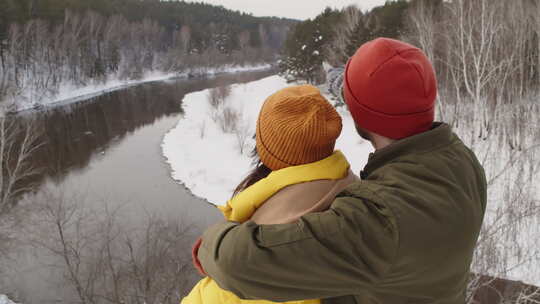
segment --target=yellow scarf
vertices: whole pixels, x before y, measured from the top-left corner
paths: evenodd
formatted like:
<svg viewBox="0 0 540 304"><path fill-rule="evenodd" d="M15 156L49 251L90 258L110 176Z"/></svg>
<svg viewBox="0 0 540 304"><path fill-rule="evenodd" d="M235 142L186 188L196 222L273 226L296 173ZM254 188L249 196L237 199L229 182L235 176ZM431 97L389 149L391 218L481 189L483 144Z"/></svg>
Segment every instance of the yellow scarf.
<svg viewBox="0 0 540 304"><path fill-rule="evenodd" d="M261 180L246 189L228 201L226 206L218 206L228 221L240 222L244 222L250 219L254 212L267 200L285 187L301 183L319 180L338 180L346 177L350 166L344 155L339 151L335 151L331 156L320 161L304 165L290 167L272 172L268 177ZM182 300L181 304L217 304L221 303L254 304L273 304L274 302L263 300L241 300L232 293L222 289L211 278L207 277L202 280L196 285L188 296ZM286 304L319 304L321 300L303 300L299 301L286 302Z"/></svg>
<svg viewBox="0 0 540 304"><path fill-rule="evenodd" d="M319 180L336 180L346 177L350 166L344 155L339 151L335 151L331 156L320 161L304 165L290 167L272 172L268 177L261 180L246 189L227 202L227 206L218 206L228 221L241 222L247 221L260 206L267 200L285 187L301 183Z"/></svg>

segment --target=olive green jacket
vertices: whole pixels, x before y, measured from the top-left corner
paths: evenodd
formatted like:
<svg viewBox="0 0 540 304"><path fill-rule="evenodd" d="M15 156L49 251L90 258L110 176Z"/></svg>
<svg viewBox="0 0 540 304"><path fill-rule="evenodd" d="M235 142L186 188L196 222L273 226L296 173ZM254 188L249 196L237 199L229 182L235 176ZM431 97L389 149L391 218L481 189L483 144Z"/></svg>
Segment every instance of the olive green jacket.
<svg viewBox="0 0 540 304"><path fill-rule="evenodd" d="M362 174L363 180L350 186L336 198L328 211L306 215L294 223L275 225L258 225L251 221L241 224L228 222L213 226L205 232L198 256L206 272L223 288L231 291L243 299L264 299L276 302L318 298L323 299L323 303L342 304L393 304L412 303L463 304L471 262L486 207L486 181L484 172L476 157L451 130L447 124L436 124L432 130L397 142L372 154Z"/></svg>

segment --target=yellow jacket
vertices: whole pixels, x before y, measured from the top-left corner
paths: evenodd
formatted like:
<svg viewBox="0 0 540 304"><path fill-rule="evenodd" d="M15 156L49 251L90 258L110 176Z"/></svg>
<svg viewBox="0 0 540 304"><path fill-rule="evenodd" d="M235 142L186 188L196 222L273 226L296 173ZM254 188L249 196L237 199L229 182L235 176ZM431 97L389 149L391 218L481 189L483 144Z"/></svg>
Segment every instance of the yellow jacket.
<svg viewBox="0 0 540 304"><path fill-rule="evenodd" d="M349 163L340 151L336 151L329 157L318 162L299 166L290 167L272 172L269 176L246 189L227 202L227 206L218 206L228 221L243 222L251 219L259 224L279 224L293 221L308 213L322 211L328 208L337 194L356 179L349 169ZM263 300L242 300L232 293L222 289L211 278L206 277L195 286L189 295L182 300L181 304L270 304L275 302ZM320 299L287 302L287 304L320 304ZM290 202L295 202L293 206Z"/></svg>

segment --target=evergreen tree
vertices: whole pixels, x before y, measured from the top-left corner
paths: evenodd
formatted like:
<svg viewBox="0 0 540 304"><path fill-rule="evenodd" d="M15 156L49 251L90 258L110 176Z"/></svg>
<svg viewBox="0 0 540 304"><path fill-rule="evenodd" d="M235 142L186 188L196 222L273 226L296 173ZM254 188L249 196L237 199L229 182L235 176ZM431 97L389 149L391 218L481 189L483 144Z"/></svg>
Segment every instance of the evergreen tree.
<svg viewBox="0 0 540 304"><path fill-rule="evenodd" d="M280 65L282 75L286 76L290 81L301 80L314 83L318 83L324 80L323 62L329 62L336 66L344 64L348 58L354 54L359 47L366 42L378 37L399 38L404 30L406 11L410 3L405 0L388 1L383 5L375 8L368 12L364 13L354 6L341 10L333 10L329 8L312 20L307 20L298 24L290 31L283 51L284 55Z"/></svg>
<svg viewBox="0 0 540 304"><path fill-rule="evenodd" d="M290 33L285 45L285 56L280 65L283 75L290 80L303 80L312 83L319 83L325 80L322 71L322 64L324 60L324 48L332 39L332 26L339 20L340 12L326 7L324 12L313 20L308 20L297 25Z"/></svg>

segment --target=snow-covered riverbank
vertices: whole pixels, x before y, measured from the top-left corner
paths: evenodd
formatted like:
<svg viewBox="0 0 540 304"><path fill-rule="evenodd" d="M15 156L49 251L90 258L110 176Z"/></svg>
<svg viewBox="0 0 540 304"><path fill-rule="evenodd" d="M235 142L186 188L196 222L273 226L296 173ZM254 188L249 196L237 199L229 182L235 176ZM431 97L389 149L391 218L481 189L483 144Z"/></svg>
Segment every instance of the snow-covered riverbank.
<svg viewBox="0 0 540 304"><path fill-rule="evenodd" d="M271 69L271 64L262 64L251 66L242 66L226 65L221 67L196 69L180 73L169 73L156 71L147 73L137 80L122 80L117 77L111 77L104 83L100 83L90 84L82 87L71 84L66 84L62 85L56 94L50 98L43 98L43 96L35 96L30 92L25 92L15 100L10 101L16 105L16 111L23 111L28 109L62 105L92 98L100 95L118 90L124 89L128 87L150 82L161 81L172 79L188 78L190 75L198 77L208 76L211 77L219 74L234 73Z"/></svg>
<svg viewBox="0 0 540 304"><path fill-rule="evenodd" d="M232 86L231 95L227 98L226 105L241 113L240 123L247 129L248 138L244 153L240 153L237 134L228 134L223 132L216 121L211 117L212 109L208 101L209 90L189 94L184 98L183 103L185 118L180 121L176 127L165 136L162 146L163 152L172 170L173 178L186 186L195 195L205 199L214 204L225 204L233 190L250 169L251 161L249 155L254 146L254 141L251 137L255 132L256 119L263 102L270 95L280 89L290 85L282 78L278 76L274 76L246 84L239 84ZM336 148L342 150L351 162L354 172L359 172L365 163L372 148L370 144L362 139L356 134L352 118L342 107L338 110L343 118L343 132L337 142Z"/></svg>
<svg viewBox="0 0 540 304"><path fill-rule="evenodd" d="M3 295L0 294L0 304L17 304L13 302L7 297L8 296Z"/></svg>

